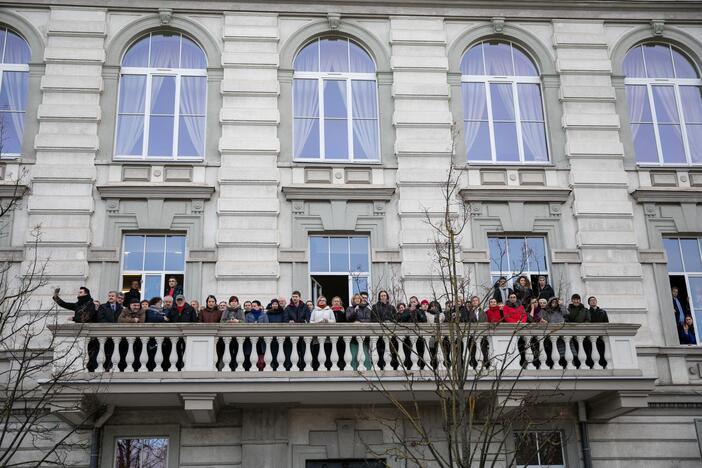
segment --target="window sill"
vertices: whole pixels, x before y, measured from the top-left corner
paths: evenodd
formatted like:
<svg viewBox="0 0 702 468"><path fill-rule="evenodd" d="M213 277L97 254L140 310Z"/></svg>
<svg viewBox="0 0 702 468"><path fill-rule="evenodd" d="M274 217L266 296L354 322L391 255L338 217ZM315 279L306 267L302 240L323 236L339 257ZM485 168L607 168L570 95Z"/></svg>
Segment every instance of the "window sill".
<svg viewBox="0 0 702 468"><path fill-rule="evenodd" d="M97 189L102 199L138 199L151 198L174 199L210 199L216 188L210 185L190 183L153 183L137 182L135 183L112 183L104 185L97 185Z"/></svg>
<svg viewBox="0 0 702 468"><path fill-rule="evenodd" d="M352 167L367 165L378 166L383 164L380 160L360 160L356 161L346 160L331 160L311 159L309 160L293 160L291 165L300 167L311 166L326 166L326 165L343 166L344 165Z"/></svg>

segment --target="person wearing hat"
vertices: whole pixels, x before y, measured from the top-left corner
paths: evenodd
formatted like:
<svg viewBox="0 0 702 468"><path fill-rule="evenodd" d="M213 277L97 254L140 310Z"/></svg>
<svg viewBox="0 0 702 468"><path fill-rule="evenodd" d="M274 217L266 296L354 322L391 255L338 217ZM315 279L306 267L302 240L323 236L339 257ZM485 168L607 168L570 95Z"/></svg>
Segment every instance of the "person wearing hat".
<svg viewBox="0 0 702 468"><path fill-rule="evenodd" d="M170 310L169 318L171 323L188 322L198 322L198 317L197 313L193 307L185 301L185 297L181 294L175 295L175 302L173 306Z"/></svg>
<svg viewBox="0 0 702 468"><path fill-rule="evenodd" d="M139 299L131 298L128 308L126 312L122 312L118 318L118 323L145 323L145 310L141 306Z"/></svg>

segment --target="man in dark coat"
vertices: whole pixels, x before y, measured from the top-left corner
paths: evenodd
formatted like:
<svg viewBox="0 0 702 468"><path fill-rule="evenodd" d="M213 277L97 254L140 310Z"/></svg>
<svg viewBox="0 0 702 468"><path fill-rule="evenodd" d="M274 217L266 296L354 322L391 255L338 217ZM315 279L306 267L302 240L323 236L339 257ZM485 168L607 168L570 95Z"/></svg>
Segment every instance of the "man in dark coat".
<svg viewBox="0 0 702 468"><path fill-rule="evenodd" d="M609 321L608 316L606 311L598 306L597 299L593 295L588 298L589 311L590 315L590 321L593 323L608 323Z"/></svg>
<svg viewBox="0 0 702 468"><path fill-rule="evenodd" d="M508 286L506 277L502 276L497 281L494 286L494 292L493 297L497 300L498 304L503 304L507 303L509 296L514 291Z"/></svg>
<svg viewBox="0 0 702 468"><path fill-rule="evenodd" d="M140 301L141 297L140 286L141 284L139 280L134 280L131 282L131 286L128 292L124 294L124 299L123 304L125 304L125 308L134 300Z"/></svg>
<svg viewBox="0 0 702 468"><path fill-rule="evenodd" d="M117 323L119 317L123 311L123 306L117 303L117 291L110 291L108 294L108 298L106 303L100 305L97 311L97 323Z"/></svg>
<svg viewBox="0 0 702 468"><path fill-rule="evenodd" d="M283 314L283 322L292 323L308 323L310 318L310 312L305 303L301 299L301 295L299 291L293 291L291 301L285 308Z"/></svg>
<svg viewBox="0 0 702 468"><path fill-rule="evenodd" d="M690 311L689 306L686 301L682 299L679 295L679 288L675 286L671 288L673 307L677 324L680 328L684 322L686 315L690 315Z"/></svg>
<svg viewBox="0 0 702 468"><path fill-rule="evenodd" d="M69 303L61 300L58 294L60 290L56 289L52 298L56 304L65 309L75 311L72 320L76 323L91 323L96 322L97 319L96 308L88 288L84 287L80 287L77 297L77 302L73 303Z"/></svg>
<svg viewBox="0 0 702 468"><path fill-rule="evenodd" d="M198 317L197 313L193 307L185 301L184 295L180 294L175 297L175 303L169 312L169 321L173 323L186 322L198 322Z"/></svg>
<svg viewBox="0 0 702 468"><path fill-rule="evenodd" d="M371 315L374 322L397 321L397 312L394 306L390 304L388 291L381 290L378 294L378 302L373 306Z"/></svg>
<svg viewBox="0 0 702 468"><path fill-rule="evenodd" d="M169 277L164 292L163 296L170 296L176 299L178 295L183 295L183 289L182 285L179 285L177 279L174 277Z"/></svg>

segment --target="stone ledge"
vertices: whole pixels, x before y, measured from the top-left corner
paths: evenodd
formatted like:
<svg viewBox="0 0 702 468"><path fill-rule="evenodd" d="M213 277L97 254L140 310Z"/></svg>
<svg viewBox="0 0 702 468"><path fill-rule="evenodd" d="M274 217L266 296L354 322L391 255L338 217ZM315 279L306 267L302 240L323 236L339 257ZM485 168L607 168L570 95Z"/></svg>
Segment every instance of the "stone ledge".
<svg viewBox="0 0 702 468"><path fill-rule="evenodd" d="M644 203L648 202L653 203L659 202L680 203L702 203L702 189L667 188L656 188L636 189L629 194L639 203Z"/></svg>
<svg viewBox="0 0 702 468"><path fill-rule="evenodd" d="M0 181L0 198L22 198L29 190L28 185L22 184L17 184L13 182L4 181Z"/></svg>
<svg viewBox="0 0 702 468"><path fill-rule="evenodd" d="M102 198L133 199L155 198L172 199L210 199L216 187L202 184L184 183L183 184L173 183L153 184L115 183L113 184L100 185L96 187Z"/></svg>
<svg viewBox="0 0 702 468"><path fill-rule="evenodd" d="M502 202L549 202L554 203L558 202L563 203L567 200L571 192L571 188L549 188L545 187L533 188L509 188L501 187L497 188L493 187L486 188L480 187L472 187L472 188L460 190L459 195L464 201L473 202L489 202L493 201Z"/></svg>
<svg viewBox="0 0 702 468"><path fill-rule="evenodd" d="M306 184L302 185L290 185L282 187L282 191L285 196L286 200L367 200L371 201L380 200L384 200L389 201L396 190L395 187L364 185L347 184L340 187L336 187L330 184Z"/></svg>

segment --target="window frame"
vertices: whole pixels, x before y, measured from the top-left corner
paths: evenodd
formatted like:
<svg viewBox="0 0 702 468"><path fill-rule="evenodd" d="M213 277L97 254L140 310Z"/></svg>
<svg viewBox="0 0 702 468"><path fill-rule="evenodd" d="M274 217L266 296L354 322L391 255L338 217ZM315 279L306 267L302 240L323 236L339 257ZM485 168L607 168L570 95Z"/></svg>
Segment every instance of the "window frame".
<svg viewBox="0 0 702 468"><path fill-rule="evenodd" d="M348 283L349 299L354 295L353 288L353 283L355 278L365 278L369 293L370 295L372 270L371 245L371 240L370 235L364 234L335 235L315 234L308 235L307 245L309 254L308 257L308 278L311 282L312 276L348 276ZM367 251L368 271L363 272L349 271L331 271L331 238L340 238L347 239L348 243L348 258L349 266L351 263L351 253L350 240L354 237L363 238L367 239ZM312 267L311 238L324 238L329 240L328 245L328 259L329 271L312 271Z"/></svg>
<svg viewBox="0 0 702 468"><path fill-rule="evenodd" d="M184 287L187 269L187 235L178 233L168 233L164 234L152 233L145 234L141 233L124 233L122 237L120 261L120 289L121 291L125 276L140 276L141 286L141 299L151 299L144 296L146 284L146 276L160 275L159 297L165 289L166 277L172 275L180 275L184 278L180 285ZM146 238L164 238L164 270L149 270L145 269L137 270L129 270L125 269L125 248L126 238L129 237L144 237L144 248L142 258L142 268L145 264L146 246ZM184 241L183 262L183 271L165 270L165 259L168 252L166 249L168 237L182 237Z"/></svg>
<svg viewBox="0 0 702 468"><path fill-rule="evenodd" d="M22 64L12 63L0 63L0 91L1 93L4 72L19 72L26 73L27 85L27 96L25 96L25 109L21 111L0 110L0 116L19 113L23 114L23 122L26 118L27 114L27 107L29 99L29 72L30 70L29 63ZM6 35L0 55L1 60L4 56L7 43L7 32L11 32L24 41L31 54L31 47L28 42L18 31L6 26L1 26L0 30L4 30ZM20 153L11 153L0 151L0 160L13 160L21 158L24 139L24 128L23 134L19 136ZM26 128L26 121L24 125Z"/></svg>
<svg viewBox="0 0 702 468"><path fill-rule="evenodd" d="M544 90L540 71L536 63L531 56L518 45L511 41L496 41L500 43L509 44L512 50L511 57L514 70L514 49L520 52L528 58L538 73L536 76L524 75L468 75L461 73L461 86L465 83L484 83L486 97L487 119L490 142L490 159L480 160L468 160L468 147L465 148L465 159L468 164L475 165L485 164L490 165L520 165L543 166L552 164L552 155L545 102ZM497 160L492 101L490 87L490 83L505 84L511 84L517 140L519 156L519 161L507 161ZM539 122L543 124L547 160L542 161L529 161L525 160L522 130L522 122L529 123ZM519 104L518 84L536 84L539 88L542 115L543 121L522 120ZM465 56L472 48L487 41L480 41L473 44L465 50L461 58L460 64L462 64ZM463 126L467 122L472 122L476 120L466 118L465 109L463 109ZM486 64L484 47L481 51L483 64ZM462 99L461 104L462 108L465 97L461 95Z"/></svg>
<svg viewBox="0 0 702 468"><path fill-rule="evenodd" d="M165 456L165 461L164 466L169 466L170 453L171 449L171 438L167 435L156 435L150 436L139 435L135 436L119 436L115 437L114 442L114 449L112 462L111 467L117 468L117 460L119 444L120 440L137 440L160 439L167 441ZM140 467L142 461L140 458L139 463Z"/></svg>
<svg viewBox="0 0 702 468"><path fill-rule="evenodd" d="M528 434L535 434L536 445L537 449L536 455L537 455L538 464L521 465L517 463L516 456L516 451L514 461L516 468L566 468L567 462L564 440L564 435L562 431L558 430L529 430L531 431L515 432L513 434L515 441L515 448L519 447L519 438ZM552 465L552 464L547 465L541 464L539 449L540 445L540 434L558 434L560 442L561 456L563 464Z"/></svg>
<svg viewBox="0 0 702 468"><path fill-rule="evenodd" d="M531 276L546 276L547 282L552 279L552 271L549 258L548 240L546 235L496 235L488 234L487 239L487 246L489 261L489 273L492 285L499 278L503 276L507 278L507 283L511 288L520 276L526 276L531 283ZM509 239L522 239L528 244L528 238L534 238L543 240L544 246L544 257L546 270L542 271L525 269L520 272L513 272L511 268L511 260L509 254ZM507 265L509 270L498 272L492 269L493 262L492 259L492 253L490 249L491 243L491 239L505 240ZM532 281L532 288L535 286Z"/></svg>
<svg viewBox="0 0 702 468"><path fill-rule="evenodd" d="M654 42L644 42L631 47L624 56L624 60L636 49L640 49L644 66L646 67L646 59L642 47L650 44L668 47L671 57L671 63L675 74L676 72L673 52L677 53L689 62L698 75L698 78L685 78L667 77L663 78L633 77L624 76L625 91L630 86L646 86L646 96L648 101L654 133L658 162L641 162L637 161L636 149L633 139L633 131L632 126L643 122L634 122L627 109L627 114L632 135L634 159L637 166L646 167L671 167L689 166L693 167L702 166L702 154L699 162L693 162L687 132L687 126L680 91L680 86L697 87L702 93L702 80L699 67L688 55L678 48L666 43ZM678 117L678 123L681 129L681 136L685 157L685 162L665 162L658 121L653 94L653 86L669 87L673 89ZM670 125L665 123L661 125Z"/></svg>
<svg viewBox="0 0 702 468"><path fill-rule="evenodd" d="M366 49L357 42L345 37L334 37L347 41L347 50L349 50L348 42L352 42L364 51L373 63L376 70L374 73L344 72L324 72L298 71L293 68L292 91L292 147L292 158L294 162L311 163L372 164L380 163L382 159L381 150L380 115L379 97L380 92L377 77L377 65ZM316 118L319 126L319 158L299 157L295 154L296 143L295 138L295 120L297 119L295 107L295 80L317 80L318 104L318 110L319 114ZM360 118L355 120L374 120L378 137L376 143L377 159L355 159L353 135L353 110L352 81L373 81L375 89L375 119ZM326 154L324 124L326 119L324 101L324 81L345 81L346 97L347 101L346 112L348 157L344 159L327 159ZM322 41L327 37L318 37L304 44L295 55L293 66L298 55L307 47L317 41ZM321 63L321 46L318 42L318 63ZM331 117L330 120L343 120L338 117Z"/></svg>
<svg viewBox="0 0 702 468"><path fill-rule="evenodd" d="M119 161L147 161L162 162L175 161L198 162L206 160L207 136L207 120L208 108L207 83L205 84L204 107L202 115L196 115L205 119L205 123L203 135L202 156L178 156L178 147L180 124L181 81L183 77L203 77L207 80L208 75L206 67L201 69L185 68L128 67L121 65L126 55L132 47L140 41L151 37L152 32L133 41L125 50L120 62L119 78L114 128L113 159ZM173 117L174 121L173 126L172 156L148 156L150 122L152 114L150 110L152 83L154 77L171 76L175 78L175 96ZM141 155L119 155L117 151L119 134L120 115L144 115L144 128ZM119 109L122 90L122 79L123 75L138 76L145 76L146 80L145 86L144 109L144 114L121 113ZM206 62L207 55L200 45L193 39L182 33L173 33L181 36L181 54L182 52L182 40L186 38L198 46ZM149 43L149 57L151 52ZM159 116L162 114L153 114Z"/></svg>

